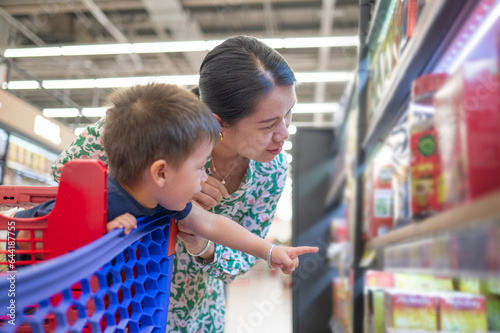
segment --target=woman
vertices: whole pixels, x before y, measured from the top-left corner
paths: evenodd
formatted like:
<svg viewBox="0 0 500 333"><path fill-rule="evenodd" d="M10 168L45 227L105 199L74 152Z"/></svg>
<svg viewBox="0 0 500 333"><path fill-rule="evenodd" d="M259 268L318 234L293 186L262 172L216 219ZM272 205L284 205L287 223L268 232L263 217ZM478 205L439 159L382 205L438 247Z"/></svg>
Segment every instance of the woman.
<svg viewBox="0 0 500 333"><path fill-rule="evenodd" d="M280 54L253 37L238 36L228 39L208 53L200 68L199 94L202 101L209 106L222 127L219 140L205 169L209 176L201 191L193 199L207 209L226 216L261 237L265 237L275 214L277 203L285 183L288 165L282 150L284 140L288 138L288 129L291 119L291 110L295 103L295 78L292 70ZM182 227L177 241L169 306L168 332L223 332L225 311L224 284L232 281L237 276L245 273L256 263L256 258L210 242ZM102 147L101 134L104 118L83 132L55 163L53 175L56 180L64 163L75 158L97 158L106 163L106 157Z"/></svg>

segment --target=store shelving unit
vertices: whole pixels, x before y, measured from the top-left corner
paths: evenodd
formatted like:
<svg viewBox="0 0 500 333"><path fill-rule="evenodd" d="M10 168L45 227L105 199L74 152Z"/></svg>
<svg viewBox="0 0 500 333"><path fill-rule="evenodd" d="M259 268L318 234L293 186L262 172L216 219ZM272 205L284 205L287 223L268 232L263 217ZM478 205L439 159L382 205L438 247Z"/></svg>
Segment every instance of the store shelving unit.
<svg viewBox="0 0 500 333"><path fill-rule="evenodd" d="M467 204L443 212L418 223L414 223L396 230L391 231L389 233L366 242L365 249L375 249L416 239L416 238L432 236L438 233L444 233L451 232L457 229L467 227L479 227L484 224L489 224L491 220L500 219L500 190Z"/></svg>
<svg viewBox="0 0 500 333"><path fill-rule="evenodd" d="M363 324L364 302L363 298L364 278L367 267L400 272L443 274L449 276L498 277L500 264L497 253L493 254L494 263L477 263L472 256L486 255L482 251L500 251L496 248L488 249L487 241L476 247L456 246L462 242L470 242L500 235L500 190L473 201L437 214L422 221L412 223L365 242L362 237L363 213L363 172L392 129L407 109L410 101L411 84L417 77L445 69L451 54L456 54L466 47L468 34L465 28L474 18L479 25L483 14L500 2L496 0L431 0L427 2L421 14L413 34L392 72L381 97L374 109L372 120L367 124L367 102L369 74L369 55L381 32L385 16L389 11L391 0L360 0L360 44L356 88L352 91L356 94L358 116L353 205L354 206L350 232L354 260L351 269L351 325L347 331L357 333L364 332ZM432 259L434 249L453 248L457 251L470 251L470 255L464 257L464 262L449 262L448 258ZM340 331L339 325L332 325L332 331ZM491 264L492 268L485 266Z"/></svg>

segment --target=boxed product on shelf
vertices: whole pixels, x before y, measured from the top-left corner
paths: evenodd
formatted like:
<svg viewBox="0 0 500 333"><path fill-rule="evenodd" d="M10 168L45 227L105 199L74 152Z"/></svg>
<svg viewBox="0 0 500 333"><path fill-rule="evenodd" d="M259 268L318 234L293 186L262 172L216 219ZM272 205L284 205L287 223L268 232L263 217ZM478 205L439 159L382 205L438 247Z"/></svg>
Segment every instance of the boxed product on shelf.
<svg viewBox="0 0 500 333"><path fill-rule="evenodd" d="M384 290L380 289L370 289L365 289L364 304L364 328L365 332L370 333L385 333L385 315L384 294Z"/></svg>
<svg viewBox="0 0 500 333"><path fill-rule="evenodd" d="M429 1L427 0L417 0L416 8L417 18L417 22L421 14L423 9L427 3Z"/></svg>
<svg viewBox="0 0 500 333"><path fill-rule="evenodd" d="M392 152L393 175L392 179L393 199L393 227L396 228L406 225L410 222L409 192L410 179L409 175L410 163L409 140L408 141L407 125L408 119L407 115L403 115L392 130L386 142Z"/></svg>
<svg viewBox="0 0 500 333"><path fill-rule="evenodd" d="M490 295L486 297L487 320L488 330L490 332L500 332L500 297L498 296Z"/></svg>
<svg viewBox="0 0 500 333"><path fill-rule="evenodd" d="M438 331L438 325L437 298L434 294L427 294L419 292L415 292L396 290L386 290L384 295L385 307L385 317L386 329L417 329L431 331Z"/></svg>
<svg viewBox="0 0 500 333"><path fill-rule="evenodd" d="M372 186L372 192L368 195L371 197L369 201L371 213L369 217L368 236L370 238L378 237L386 233L393 228L393 191L392 186L393 168L391 160L391 152L388 147L384 147L379 153L373 162L371 174Z"/></svg>
<svg viewBox="0 0 500 333"><path fill-rule="evenodd" d="M401 33L399 48L399 54L401 55L403 52L409 39L410 39L413 34L414 29L416 24L417 16L417 8L416 4L417 0L402 0L401 7L401 19L400 23L401 27Z"/></svg>
<svg viewBox="0 0 500 333"><path fill-rule="evenodd" d="M466 62L445 84L436 94L434 98L434 104L436 109L435 122L439 137L440 153L443 171L443 184L445 192L444 200L446 207L451 207L477 198L500 187L500 141L497 136L500 131L500 82L498 74L498 59L486 59Z"/></svg>
<svg viewBox="0 0 500 333"><path fill-rule="evenodd" d="M460 293L443 293L438 295L439 313L439 326L440 330L445 331L454 332L458 331L463 332L488 332L487 323L486 302L485 297L481 295Z"/></svg>
<svg viewBox="0 0 500 333"><path fill-rule="evenodd" d="M416 290L424 292L447 291L454 291L452 277L446 277L438 276L427 274L407 274L399 273L395 275L395 288L401 290Z"/></svg>
<svg viewBox="0 0 500 333"><path fill-rule="evenodd" d="M369 237L369 233L368 230L372 214L372 194L373 190L372 177L372 164L368 164L365 169L362 175L363 188L362 211L362 239L366 241Z"/></svg>
<svg viewBox="0 0 500 333"><path fill-rule="evenodd" d="M392 37L393 35L391 49L393 54L393 58L397 61L399 60L400 54L399 50L401 35L401 0L397 0L395 4L394 10L392 16Z"/></svg>
<svg viewBox="0 0 500 333"><path fill-rule="evenodd" d="M385 333L384 293L384 289L394 287L394 274L390 272L370 270L366 272L365 279L365 293L364 297L365 313L365 332L380 333Z"/></svg>
<svg viewBox="0 0 500 333"><path fill-rule="evenodd" d="M437 133L434 124L434 118L433 97L436 91L440 89L448 76L444 74L428 74L418 78L412 83L411 100L409 111L409 118L410 156L410 187L411 215L413 219L417 220L425 218L442 210L442 206L441 171L441 162L439 154Z"/></svg>

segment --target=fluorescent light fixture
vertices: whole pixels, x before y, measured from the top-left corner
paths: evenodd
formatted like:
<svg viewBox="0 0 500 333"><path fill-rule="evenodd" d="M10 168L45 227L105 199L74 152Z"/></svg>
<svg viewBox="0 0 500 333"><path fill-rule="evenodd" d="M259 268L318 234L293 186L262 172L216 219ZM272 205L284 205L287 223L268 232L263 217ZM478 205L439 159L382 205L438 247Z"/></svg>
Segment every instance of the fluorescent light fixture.
<svg viewBox="0 0 500 333"><path fill-rule="evenodd" d="M61 56L61 47L40 47L38 48L27 48L9 49L5 49L4 56L9 58L32 57L42 57L57 56Z"/></svg>
<svg viewBox="0 0 500 333"><path fill-rule="evenodd" d="M296 105L292 108L293 113L298 113L302 114L307 113L334 113L338 112L339 108L339 103L300 103Z"/></svg>
<svg viewBox="0 0 500 333"><path fill-rule="evenodd" d="M129 54L133 53L133 49L132 44L98 44L94 45L80 45L64 46L60 47L61 51L61 55L65 56L88 55L93 55L116 54Z"/></svg>
<svg viewBox="0 0 500 333"><path fill-rule="evenodd" d="M353 75L353 72L313 72L309 73L296 73L296 77L298 81L303 83L320 82L346 82L350 80Z"/></svg>
<svg viewBox="0 0 500 333"><path fill-rule="evenodd" d="M450 65L447 71L450 74L455 72L468 56L472 50L474 50L479 42L492 27L500 18L500 3L497 2L496 6L486 19L480 26L478 30L474 34L472 38L468 41L466 46L456 58L454 62Z"/></svg>
<svg viewBox="0 0 500 333"><path fill-rule="evenodd" d="M341 47L358 46L359 38L356 36L341 36L337 37L315 37L293 38L283 38L263 39L259 39L263 42L272 47L276 49L287 48L308 48L331 47Z"/></svg>
<svg viewBox="0 0 500 333"><path fill-rule="evenodd" d="M293 109L293 113L335 113L338 111L339 105L338 103L305 103L295 105ZM42 110L44 116L49 118L52 117L76 117L81 116L77 108L46 108ZM83 107L82 110L82 115L86 117L102 117L105 115L107 108L105 107ZM292 130L288 129L292 135Z"/></svg>
<svg viewBox="0 0 500 333"><path fill-rule="evenodd" d="M83 108L82 111L82 115L86 117L97 117L101 118L104 117L108 108L104 107L96 107L92 108Z"/></svg>
<svg viewBox="0 0 500 333"><path fill-rule="evenodd" d="M4 57L9 58L32 57L67 56L128 54L176 52L195 52L208 51L212 49L217 45L223 42L223 40L203 40L199 41L178 41L166 42L144 43L99 44L87 45L72 45L57 47L29 48L18 48L6 49L4 53ZM289 38L282 38L260 39L263 42L274 48L308 48L331 47L351 47L358 46L358 36L339 36L337 37L311 37Z"/></svg>
<svg viewBox="0 0 500 333"><path fill-rule="evenodd" d="M88 79L52 80L46 80L42 81L42 87L46 89L82 89L109 88L126 87L153 82L157 82L184 85L197 85L199 81L199 75L172 75L168 76L134 77L110 78ZM313 72L309 73L295 73L299 83L330 82L345 82L349 81L353 74L352 72ZM40 87L37 81L10 81L7 85L7 89L14 90L24 90L39 89Z"/></svg>
<svg viewBox="0 0 500 333"><path fill-rule="evenodd" d="M33 80L25 80L23 81L11 81L7 83L7 89L16 90L22 89L25 90L40 89L40 85L37 81Z"/></svg>
<svg viewBox="0 0 500 333"><path fill-rule="evenodd" d="M43 108L42 111L43 115L48 118L66 118L79 117L81 112L76 108ZM107 108L105 107L96 107L92 108L82 108L82 115L86 117L97 117L101 118L105 115Z"/></svg>
<svg viewBox="0 0 500 333"><path fill-rule="evenodd" d="M49 118L56 118L77 117L81 114L77 108L46 108L42 110L43 116Z"/></svg>

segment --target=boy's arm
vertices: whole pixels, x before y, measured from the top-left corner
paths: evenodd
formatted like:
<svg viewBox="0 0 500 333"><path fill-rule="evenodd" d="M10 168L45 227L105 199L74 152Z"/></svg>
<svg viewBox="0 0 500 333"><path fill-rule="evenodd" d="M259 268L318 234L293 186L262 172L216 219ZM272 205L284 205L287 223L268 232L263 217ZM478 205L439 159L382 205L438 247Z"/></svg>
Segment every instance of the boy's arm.
<svg viewBox="0 0 500 333"><path fill-rule="evenodd" d="M240 225L223 216L208 212L195 203L191 212L185 219L178 221L191 229L195 233L203 237L223 245L249 254L263 259L267 259L268 253L272 246L272 244L245 229ZM293 271L298 264L297 256L306 253L317 252L317 248L311 247L299 247L295 248L275 247L270 258L269 263L274 266L281 265L287 270Z"/></svg>

